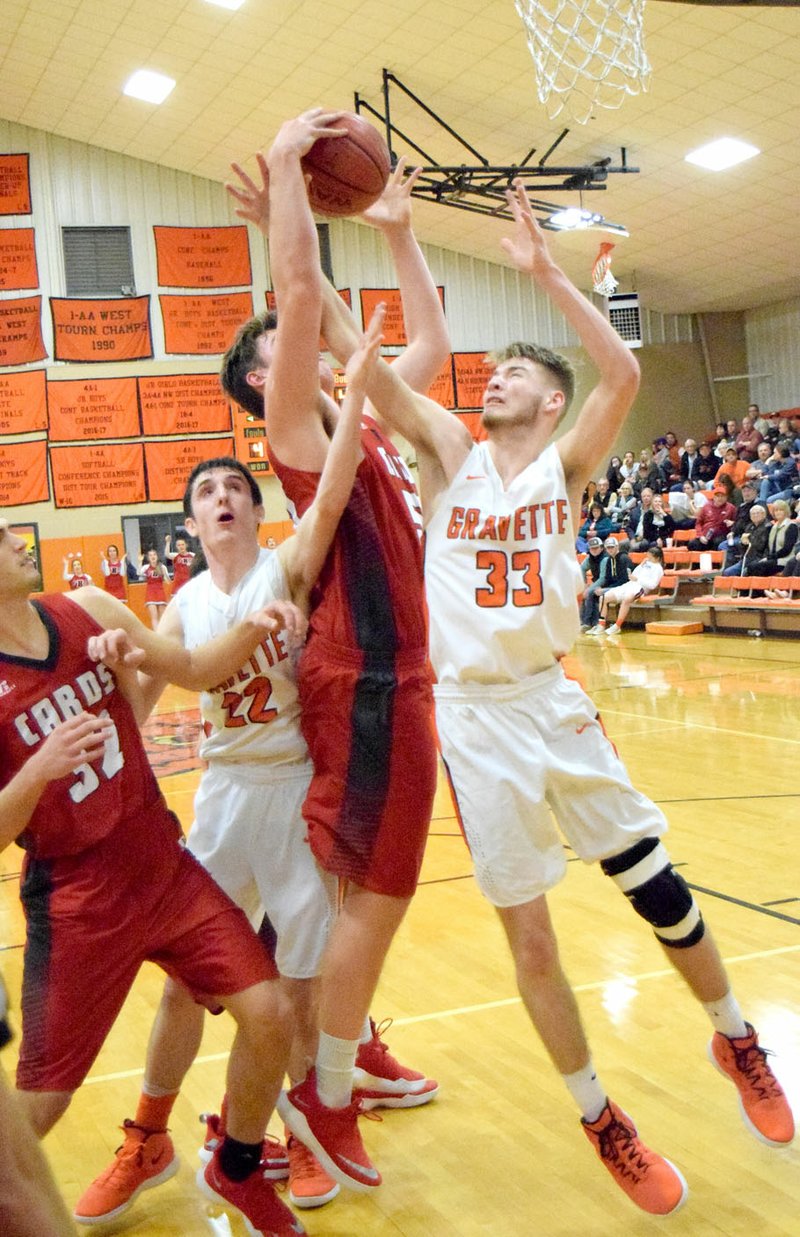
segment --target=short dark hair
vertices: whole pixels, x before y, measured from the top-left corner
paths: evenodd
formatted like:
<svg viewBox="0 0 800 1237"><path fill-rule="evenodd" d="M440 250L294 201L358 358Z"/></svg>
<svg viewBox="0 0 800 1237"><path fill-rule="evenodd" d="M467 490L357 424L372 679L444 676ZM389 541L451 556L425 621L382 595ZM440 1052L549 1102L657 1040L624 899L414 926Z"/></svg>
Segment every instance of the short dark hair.
<svg viewBox="0 0 800 1237"><path fill-rule="evenodd" d="M564 394L565 400L564 412L568 409L574 396L575 384L575 371L566 357L540 345L516 341L499 350L492 351L487 357L494 367L515 358L523 358L541 366L548 371L555 380L557 387Z"/></svg>
<svg viewBox="0 0 800 1237"><path fill-rule="evenodd" d="M247 382L247 373L258 364L258 341L266 333L277 328L277 314L273 311L265 311L245 323L238 331L232 344L223 357L220 374L220 381L224 392L247 411L260 419L264 418L263 398L261 393Z"/></svg>
<svg viewBox="0 0 800 1237"><path fill-rule="evenodd" d="M247 481L254 506L260 506L264 503L261 492L253 475L248 468L232 457L215 457L207 460L203 460L196 464L189 476L186 485L183 498L183 508L185 517L189 518L193 516L192 503L192 497L193 487L198 477L215 469L222 468L238 472Z"/></svg>

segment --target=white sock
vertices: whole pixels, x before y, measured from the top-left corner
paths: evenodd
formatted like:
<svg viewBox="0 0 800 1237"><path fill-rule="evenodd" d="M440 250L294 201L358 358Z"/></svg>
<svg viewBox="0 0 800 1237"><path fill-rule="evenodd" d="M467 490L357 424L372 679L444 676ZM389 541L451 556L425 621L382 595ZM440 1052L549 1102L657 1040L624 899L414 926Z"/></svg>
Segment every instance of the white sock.
<svg viewBox="0 0 800 1237"><path fill-rule="evenodd" d="M176 1094L176 1088L172 1087L162 1087L155 1084L151 1083L145 1078L143 1081L141 1090L143 1094L151 1098L162 1098Z"/></svg>
<svg viewBox="0 0 800 1237"><path fill-rule="evenodd" d="M365 1020L359 1040L359 1044L364 1044L369 1043L372 1039L373 1035L371 1022L369 1014L365 1018Z"/></svg>
<svg viewBox="0 0 800 1237"><path fill-rule="evenodd" d="M319 1097L325 1106L332 1108L344 1108L351 1102L354 1066L359 1041L339 1039L320 1031L316 1067L317 1088Z"/></svg>
<svg viewBox="0 0 800 1237"><path fill-rule="evenodd" d="M708 1014L715 1030L730 1038L743 1038L749 1033L741 1011L734 994L730 990L720 1001L703 1003L703 1007Z"/></svg>
<svg viewBox="0 0 800 1237"><path fill-rule="evenodd" d="M564 1083L581 1111L583 1118L590 1123L596 1121L600 1116L607 1103L607 1096L597 1077L593 1064L590 1060L586 1067L571 1074L562 1075Z"/></svg>

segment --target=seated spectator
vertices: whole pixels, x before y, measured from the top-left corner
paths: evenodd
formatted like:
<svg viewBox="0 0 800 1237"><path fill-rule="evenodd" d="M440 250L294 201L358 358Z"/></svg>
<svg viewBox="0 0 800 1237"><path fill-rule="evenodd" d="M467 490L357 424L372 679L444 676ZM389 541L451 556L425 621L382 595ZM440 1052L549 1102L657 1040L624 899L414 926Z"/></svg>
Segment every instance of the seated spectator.
<svg viewBox="0 0 800 1237"><path fill-rule="evenodd" d="M746 525L737 541L732 545L727 547L723 574L727 576L752 574L750 565L762 558L766 552L769 534L771 526L766 507L755 502L750 507Z"/></svg>
<svg viewBox="0 0 800 1237"><path fill-rule="evenodd" d="M588 517L590 506L595 497L598 483L594 480L590 480L587 484L581 500L581 518L584 519Z"/></svg>
<svg viewBox="0 0 800 1237"><path fill-rule="evenodd" d="M651 489L654 493L662 490L666 482L660 466L651 454L649 449L645 448L640 451L638 474L633 488L640 493L645 488ZM665 450L664 459L668 458Z"/></svg>
<svg viewBox="0 0 800 1237"><path fill-rule="evenodd" d="M719 477L726 474L732 477L735 485L740 486L746 477L750 466L749 462L739 459L734 447L730 446L724 451L723 462L714 480L714 488L718 488Z"/></svg>
<svg viewBox="0 0 800 1237"><path fill-rule="evenodd" d="M638 520L632 523L631 534L631 544L630 549L634 551L647 550L647 544L644 534L644 515L652 509L654 494L650 487L643 487L639 496L640 506Z"/></svg>
<svg viewBox="0 0 800 1237"><path fill-rule="evenodd" d="M721 489L715 489L712 493L712 501L704 505L698 514L695 526L696 536L688 542L688 549L695 550L715 549L727 536L735 521L736 507L727 501L725 491Z"/></svg>
<svg viewBox="0 0 800 1237"><path fill-rule="evenodd" d="M767 467L772 461L772 457L773 449L771 444L767 441L762 440L757 449L756 459L751 462L746 475L747 479L753 480L759 482L763 479Z"/></svg>
<svg viewBox="0 0 800 1237"><path fill-rule="evenodd" d="M741 428L733 444L740 459L751 462L756 458L758 446L763 440L763 435L756 429L751 416L745 416L742 420Z"/></svg>
<svg viewBox="0 0 800 1237"><path fill-rule="evenodd" d="M748 416L751 420L756 430L761 434L763 439L767 437L770 426L769 420L761 414L758 403L751 403L748 407Z"/></svg>
<svg viewBox="0 0 800 1237"><path fill-rule="evenodd" d="M774 521L770 529L763 557L753 561L748 558L747 571L749 575L777 575L785 568L794 555L797 546L800 527L790 519L790 508L787 501L779 499L770 504Z"/></svg>
<svg viewBox="0 0 800 1237"><path fill-rule="evenodd" d="M631 577L634 567L626 549L614 538L610 536L604 543L606 552L600 566L599 583L593 597L593 612L586 616L587 630L598 623L601 600L605 592L627 582Z"/></svg>
<svg viewBox="0 0 800 1237"><path fill-rule="evenodd" d="M671 514L664 507L661 494L655 494L653 499L651 508L643 515L643 536L642 540L646 543L645 548L649 549L655 546L663 549L671 540L675 530L675 523Z"/></svg>
<svg viewBox="0 0 800 1237"><path fill-rule="evenodd" d="M728 446L727 435L727 428L724 420L716 423L714 434L708 437L707 441L711 442L718 454ZM721 448L720 444L724 444Z"/></svg>
<svg viewBox="0 0 800 1237"><path fill-rule="evenodd" d="M676 529L685 529L694 528L697 516L701 507L707 500L702 490L695 490L692 481L686 480L679 491L670 492L670 511Z"/></svg>
<svg viewBox="0 0 800 1237"><path fill-rule="evenodd" d="M634 456L633 451L625 451L619 470L623 480L629 480L634 485L636 484L639 470L639 465Z"/></svg>
<svg viewBox="0 0 800 1237"><path fill-rule="evenodd" d="M671 430L665 434L665 443L668 460L663 461L660 466L668 487L680 482L680 450L676 436Z"/></svg>
<svg viewBox="0 0 800 1237"><path fill-rule="evenodd" d="M776 444L771 461L765 466L759 490L759 501L763 503L772 503L777 499L789 499L793 497L792 492L793 488L798 482L797 462L791 454L789 443L785 440Z"/></svg>
<svg viewBox="0 0 800 1237"><path fill-rule="evenodd" d="M624 529L628 531L629 535L634 519L638 517L638 504L631 481L622 481L619 492L615 497L614 501L606 510L612 521L615 529Z"/></svg>
<svg viewBox="0 0 800 1237"><path fill-rule="evenodd" d="M611 521L605 514L602 504L595 499L591 504L588 517L580 527L576 541L576 548L580 553L588 550L588 542L591 537L598 537L602 540L614 529Z"/></svg>
<svg viewBox="0 0 800 1237"><path fill-rule="evenodd" d="M616 455L611 457L607 470L606 475L609 482L609 487L611 491L618 492L621 485L625 479L620 471L622 461L620 457Z"/></svg>
<svg viewBox="0 0 800 1237"><path fill-rule="evenodd" d="M656 546L648 550L648 557L634 568L628 581L608 590L603 593L600 604L600 617L597 626L587 633L593 635L616 635L621 631L633 601L644 594L657 589L664 574L663 554L660 548ZM613 603L618 604L619 608L615 624L607 628L608 606Z"/></svg>
<svg viewBox="0 0 800 1237"><path fill-rule="evenodd" d="M669 488L673 490L680 490L684 481L689 480L696 483L699 479L699 467L701 458L696 440L692 438L687 438L680 457L679 480Z"/></svg>
<svg viewBox="0 0 800 1237"><path fill-rule="evenodd" d="M594 500L602 505L605 514L611 519L610 508L616 500L616 492L612 491L608 482L608 478L604 476L598 479Z"/></svg>
<svg viewBox="0 0 800 1237"><path fill-rule="evenodd" d="M714 488L720 488L724 490L728 501L738 508L743 500L743 496L741 488L735 483L730 473L724 472L718 475L716 484Z"/></svg>
<svg viewBox="0 0 800 1237"><path fill-rule="evenodd" d="M596 594L600 584L600 573L607 554L603 541L600 537L595 536L588 539L587 553L580 565L584 583L584 589L580 607L581 629L586 630L596 622L599 605ZM616 544L616 539L610 538Z"/></svg>
<svg viewBox="0 0 800 1237"><path fill-rule="evenodd" d="M791 556L780 574L784 577L800 577L800 550L796 550L796 552ZM790 598L792 595L790 591L781 589L772 590L768 589L765 592L765 596L772 599L784 600Z"/></svg>
<svg viewBox="0 0 800 1237"><path fill-rule="evenodd" d="M716 453L712 443L704 442L699 445L698 451L700 458L697 468L696 479L698 485L704 489L713 488L714 479L722 463L721 459Z"/></svg>
<svg viewBox="0 0 800 1237"><path fill-rule="evenodd" d="M721 546L726 552L725 566L727 567L738 561L744 552L743 548L739 549L743 533L749 529L751 508L757 503L757 484L751 480L746 480L742 487L742 501L737 507L736 517L733 526Z"/></svg>

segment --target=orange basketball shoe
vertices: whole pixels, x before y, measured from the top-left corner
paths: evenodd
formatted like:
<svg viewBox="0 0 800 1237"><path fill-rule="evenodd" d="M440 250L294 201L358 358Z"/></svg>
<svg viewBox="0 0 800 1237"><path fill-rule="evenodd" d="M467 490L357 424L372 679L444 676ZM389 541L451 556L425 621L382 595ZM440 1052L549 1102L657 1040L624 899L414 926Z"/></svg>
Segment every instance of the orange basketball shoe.
<svg viewBox="0 0 800 1237"><path fill-rule="evenodd" d="M591 1124L582 1118L584 1131L614 1180L635 1204L650 1214L665 1215L675 1211L682 1205L689 1191L682 1175L670 1161L652 1151L643 1144L631 1119L614 1102L608 1101L599 1118Z"/></svg>
<svg viewBox="0 0 800 1237"><path fill-rule="evenodd" d="M77 1222L84 1225L100 1224L116 1218L128 1209L140 1193L165 1182L179 1170L179 1160L167 1131L151 1132L126 1119L122 1128L126 1139L118 1149L113 1162L91 1184L76 1205L73 1215Z"/></svg>
<svg viewBox="0 0 800 1237"><path fill-rule="evenodd" d="M769 1051L760 1047L757 1034L751 1024L746 1023L748 1035L740 1038L730 1038L716 1031L708 1047L709 1058L718 1070L732 1080L738 1091L740 1108L745 1125L757 1138L771 1146L785 1146L793 1140L795 1129L793 1115L785 1094L766 1060Z"/></svg>
<svg viewBox="0 0 800 1237"><path fill-rule="evenodd" d="M340 1193L340 1186L323 1168L315 1156L292 1134L287 1130L286 1142L289 1164L289 1198L293 1205L301 1209L310 1209L320 1207L333 1200Z"/></svg>

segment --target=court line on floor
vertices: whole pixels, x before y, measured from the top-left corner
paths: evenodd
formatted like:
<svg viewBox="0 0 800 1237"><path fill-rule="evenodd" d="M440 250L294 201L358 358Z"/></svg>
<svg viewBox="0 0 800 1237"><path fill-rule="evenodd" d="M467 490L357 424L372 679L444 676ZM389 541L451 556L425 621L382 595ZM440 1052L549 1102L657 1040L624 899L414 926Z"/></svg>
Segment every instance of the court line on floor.
<svg viewBox="0 0 800 1237"><path fill-rule="evenodd" d="M393 1026L406 1026L515 1006L521 1004L521 998L516 996L492 1001L440 1010L414 1016L393 1018ZM800 952L800 944L770 949L723 959L726 966L788 954ZM145 1068L141 1068L88 1077L84 1081L84 1086L117 1081L142 1076ZM649 980L678 977L677 972L671 967L635 975L622 975L615 977L633 985ZM576 994L603 990L610 981L606 979L573 985L572 989ZM200 1055L195 1060L194 1064L213 1063L227 1059L229 1051Z"/></svg>
<svg viewBox="0 0 800 1237"><path fill-rule="evenodd" d="M611 707L604 707L601 712L603 717L612 716L631 719L639 722L658 723L665 727L677 727L689 730L707 731L719 735L728 735L752 740L757 739L777 743L783 743L794 746L800 746L800 738L794 738L777 735L758 734L751 731L745 732L738 730L690 721L676 723L674 719L663 719L653 715L647 715L616 710Z"/></svg>

